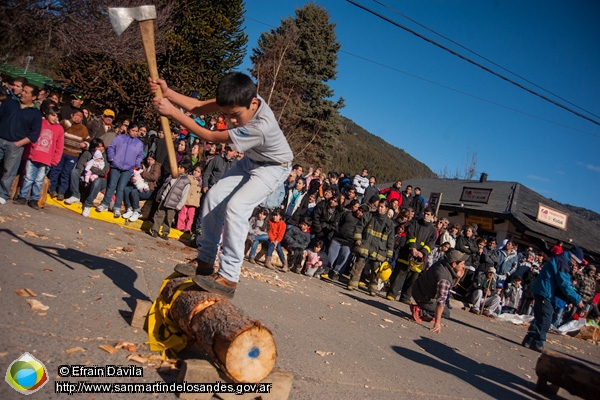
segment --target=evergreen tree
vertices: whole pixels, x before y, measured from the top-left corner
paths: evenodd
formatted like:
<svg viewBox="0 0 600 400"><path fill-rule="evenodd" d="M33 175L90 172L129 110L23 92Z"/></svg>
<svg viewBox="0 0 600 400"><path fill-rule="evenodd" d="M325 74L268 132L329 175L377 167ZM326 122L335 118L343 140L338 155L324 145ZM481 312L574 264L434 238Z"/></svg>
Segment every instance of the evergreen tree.
<svg viewBox="0 0 600 400"><path fill-rule="evenodd" d="M333 93L327 82L336 78L337 53L341 47L335 36L335 24L330 23L326 10L315 4L308 4L296 11L295 18L285 18L279 27L261 35L257 48L253 50L252 60L253 64L252 73L259 83L259 92L266 100L274 111L298 161L311 164L327 165L330 157L329 148L334 137L340 133L340 118L339 111L343 106L343 100L332 101Z"/></svg>
<svg viewBox="0 0 600 400"><path fill-rule="evenodd" d="M173 30L167 33L168 49L161 59L161 72L169 84L186 95L193 90L197 90L201 98L208 98L213 96L217 86L222 77L242 63L248 39L242 29L244 9L244 2L240 0L177 0L178 5L175 10L173 19L175 23Z"/></svg>

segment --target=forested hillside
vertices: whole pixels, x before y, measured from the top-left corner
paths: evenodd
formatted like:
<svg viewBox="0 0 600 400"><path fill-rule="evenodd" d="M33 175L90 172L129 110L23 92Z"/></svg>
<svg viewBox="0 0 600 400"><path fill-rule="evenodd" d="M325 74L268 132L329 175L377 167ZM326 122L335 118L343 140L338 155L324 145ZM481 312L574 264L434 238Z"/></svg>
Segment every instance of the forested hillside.
<svg viewBox="0 0 600 400"><path fill-rule="evenodd" d="M329 169L352 174L358 173L366 166L371 174L377 176L379 182L390 182L398 179L423 178L436 177L435 173L424 164L411 156L403 150L389 144L379 137L370 133L347 118L342 117L342 133L334 141L333 147L330 151L332 156L332 164Z"/></svg>

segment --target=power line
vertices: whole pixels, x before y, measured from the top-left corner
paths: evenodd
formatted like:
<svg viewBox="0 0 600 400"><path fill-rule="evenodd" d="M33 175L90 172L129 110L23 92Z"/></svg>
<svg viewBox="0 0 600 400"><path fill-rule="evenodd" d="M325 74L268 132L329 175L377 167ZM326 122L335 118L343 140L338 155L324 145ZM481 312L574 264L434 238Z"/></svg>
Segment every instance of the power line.
<svg viewBox="0 0 600 400"><path fill-rule="evenodd" d="M413 30L379 13L352 0L345 0L348 2L376 16L381 19L394 25L440 48L476 66L512 84L526 91L551 103L573 114L600 126L600 122L597 121L550 98L527 87L505 76L500 74L485 66L433 40L428 38Z"/></svg>
<svg viewBox="0 0 600 400"><path fill-rule="evenodd" d="M443 84L428 79L388 65L382 63L341 49L339 52L391 70L420 80L458 93L502 108L527 116L543 121L571 130L591 136L600 138L600 134L596 134L566 125L529 113L480 97ZM268 23L249 17L244 18L250 20L270 28L275 28Z"/></svg>
<svg viewBox="0 0 600 400"><path fill-rule="evenodd" d="M491 64L509 73L534 86L571 105L599 119L600 117L592 112L581 107L546 89L510 70L502 66L474 51L451 39L431 29L410 17L381 2L377 0L372 0L376 3L401 16L421 27L448 41L486 61Z"/></svg>

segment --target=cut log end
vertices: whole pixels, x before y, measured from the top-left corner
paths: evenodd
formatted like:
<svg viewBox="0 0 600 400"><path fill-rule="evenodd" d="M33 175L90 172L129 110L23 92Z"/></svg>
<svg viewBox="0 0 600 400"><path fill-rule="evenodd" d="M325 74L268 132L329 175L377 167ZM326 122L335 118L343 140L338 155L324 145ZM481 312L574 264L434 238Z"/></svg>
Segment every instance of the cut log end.
<svg viewBox="0 0 600 400"><path fill-rule="evenodd" d="M235 381L245 383L253 383L262 381L272 370L275 364L277 356L276 345L272 335L268 329L260 324L241 333L227 346L221 346L225 343L221 341L215 341L215 352L220 360L226 368L227 372Z"/></svg>

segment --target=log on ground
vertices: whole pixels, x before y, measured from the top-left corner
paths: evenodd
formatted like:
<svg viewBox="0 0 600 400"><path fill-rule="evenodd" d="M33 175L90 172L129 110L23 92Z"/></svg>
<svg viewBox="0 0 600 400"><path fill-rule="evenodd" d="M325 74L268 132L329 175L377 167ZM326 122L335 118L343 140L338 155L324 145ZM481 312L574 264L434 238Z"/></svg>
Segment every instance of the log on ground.
<svg viewBox="0 0 600 400"><path fill-rule="evenodd" d="M235 306L222 296L200 290L197 286L191 286L181 292L171 307L171 317L187 335L189 339L197 344L223 371L229 378L236 382L258 382L264 379L273 369L277 356L276 346L271 331L258 321L250 319L241 309ZM166 286L161 294L166 301L170 301L180 284L184 282L189 278L174 278Z"/></svg>
<svg viewBox="0 0 600 400"><path fill-rule="evenodd" d="M577 360L562 355L552 351L544 350L542 354L537 361L536 370L538 377L538 388L545 387L548 382L565 389L572 394L590 400L598 398L598 390L597 385L600 380L600 371L597 370Z"/></svg>

